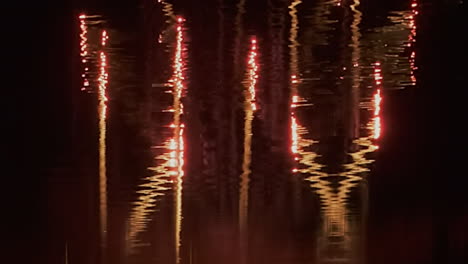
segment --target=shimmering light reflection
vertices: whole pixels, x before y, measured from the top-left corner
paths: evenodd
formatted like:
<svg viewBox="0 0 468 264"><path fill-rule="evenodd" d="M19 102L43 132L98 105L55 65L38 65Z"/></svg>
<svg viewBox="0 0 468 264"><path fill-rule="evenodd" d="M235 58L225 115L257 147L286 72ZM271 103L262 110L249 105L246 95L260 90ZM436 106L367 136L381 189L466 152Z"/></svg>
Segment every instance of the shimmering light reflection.
<svg viewBox="0 0 468 264"><path fill-rule="evenodd" d="M102 48L99 54L99 72L98 83L99 119L99 172L100 206L100 217L101 239L101 244L104 248L106 246L107 228L107 186L106 163L106 126L107 104L108 99L107 94L108 73L107 70L108 65L107 60L107 56L105 50L105 41L108 37L106 31L103 31L101 40Z"/></svg>
<svg viewBox="0 0 468 264"><path fill-rule="evenodd" d="M172 67L173 71L172 77L164 87L173 87L170 91L173 97L173 103L169 112L172 113L172 123L167 127L171 129L171 137L167 139L161 148L164 152L155 158L162 163L157 166L148 168L156 174L147 178L145 183L139 186L143 189L139 192L141 195L136 203L129 220L130 226L128 235L130 244L129 249L134 249L138 242L137 235L145 231L148 223L151 219L150 215L154 212L158 198L165 195L165 191L169 190L171 184L175 192L174 211L175 231L174 229L175 252L176 263L180 263L180 255L182 218L182 203L184 167L184 133L185 127L182 121L183 109L182 99L185 88L184 79L185 59L184 31L183 26L184 18L178 17L176 26L177 34Z"/></svg>
<svg viewBox="0 0 468 264"><path fill-rule="evenodd" d="M171 157L174 161L170 162L177 168L174 176L176 197L175 202L175 241L176 263L180 263L180 257L182 217L182 187L184 172L183 168L184 162L184 125L181 120L181 117L183 113L183 105L181 101L184 89L184 66L185 68L184 54L185 50L184 45L184 36L183 25L184 19L180 16L177 20L177 28L176 47L173 68L173 76L172 80L173 86L173 99L174 121L172 125L174 132L173 136L175 144Z"/></svg>
<svg viewBox="0 0 468 264"><path fill-rule="evenodd" d="M244 83L245 87L244 94L245 99L244 104L245 119L244 126L244 140L243 149L244 149L240 187L239 206L239 225L240 229L242 254L243 264L246 260L246 254L245 250L247 246L247 224L248 216L249 184L250 179L249 176L251 172L250 167L251 159L252 124L254 113L257 109L255 101L256 87L258 77L257 46L257 42L255 38L252 38L248 58L248 69L245 82Z"/></svg>
<svg viewBox="0 0 468 264"><path fill-rule="evenodd" d="M80 51L81 61L83 65L83 71L82 75L83 81L83 85L81 89L82 91L86 90L86 87L89 87L90 84L88 78L88 72L89 68L87 67L88 45L87 33L88 33L85 18L86 20L86 15L82 14L79 16L80 26Z"/></svg>

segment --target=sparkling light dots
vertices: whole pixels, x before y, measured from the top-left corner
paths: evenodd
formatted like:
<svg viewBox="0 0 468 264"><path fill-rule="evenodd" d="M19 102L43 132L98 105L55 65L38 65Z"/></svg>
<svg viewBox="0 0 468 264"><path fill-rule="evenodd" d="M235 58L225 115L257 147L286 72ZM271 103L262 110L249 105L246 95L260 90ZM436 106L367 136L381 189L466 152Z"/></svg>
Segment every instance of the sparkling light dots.
<svg viewBox="0 0 468 264"><path fill-rule="evenodd" d="M89 55L88 48L88 41L87 36L88 32L86 23L85 18L86 20L86 15L83 14L79 15L80 31L80 53L81 61L83 65L83 72L81 76L83 79L83 85L81 89L82 90L84 90L91 85L88 79L88 71L89 69L87 65L88 60L87 59L88 53Z"/></svg>

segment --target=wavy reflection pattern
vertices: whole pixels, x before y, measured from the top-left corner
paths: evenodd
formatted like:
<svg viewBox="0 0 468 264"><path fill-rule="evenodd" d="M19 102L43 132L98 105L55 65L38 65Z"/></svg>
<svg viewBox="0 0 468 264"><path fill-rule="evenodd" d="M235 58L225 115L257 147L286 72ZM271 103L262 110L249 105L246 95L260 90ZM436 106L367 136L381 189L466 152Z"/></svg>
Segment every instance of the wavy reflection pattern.
<svg viewBox="0 0 468 264"><path fill-rule="evenodd" d="M129 219L129 225L128 240L130 244L129 249L131 253L137 247L139 242L138 235L146 230L148 224L152 219L151 215L156 211L157 203L160 197L164 196L168 190L173 189L175 196L174 204L175 238L175 251L177 263L180 263L180 240L182 221L182 188L184 172L184 124L182 120L184 109L182 101L185 88L185 79L184 75L185 67L185 46L184 39L183 18L177 18L176 23L176 41L172 67L173 69L172 77L164 87L171 87L170 92L173 98L173 103L169 111L173 116L173 121L169 126L172 135L158 148L162 149L162 153L155 158L160 164L155 167L151 167L148 169L156 174L146 178L144 183L139 186L142 190L138 191L140 195L135 203Z"/></svg>
<svg viewBox="0 0 468 264"><path fill-rule="evenodd" d="M290 41L291 73L291 151L296 164L292 172L302 174L319 196L321 201L322 221L322 228L318 239L317 256L320 263L345 262L353 259L355 243L351 226L351 212L349 208L350 195L354 188L361 184L365 173L369 171L369 166L373 163L368 154L377 150L376 140L380 138L382 129L380 115L382 98L381 91L383 78L380 62L374 64L374 77L376 89L372 99L372 104L367 110L368 116L361 119L360 109L361 103L360 92L362 79L361 64L361 38L360 25L362 18L362 12L358 10L359 0L354 0L349 7L352 12L352 21L350 27L351 38L350 42L351 52L351 89L350 98L353 115L351 116L350 137L354 138L348 152L350 161L342 165L342 172L330 173L325 171L326 165L319 163L320 154L315 151L320 142L312 139L307 128L301 125L300 116L295 114L298 108L308 105L308 101L300 96L300 91L297 87L300 83L299 72L296 60L298 56L297 51L297 36L296 7L299 1L295 1L290 5L291 25ZM366 131L361 131L361 123L365 124ZM335 6L341 6L341 2L337 1Z"/></svg>

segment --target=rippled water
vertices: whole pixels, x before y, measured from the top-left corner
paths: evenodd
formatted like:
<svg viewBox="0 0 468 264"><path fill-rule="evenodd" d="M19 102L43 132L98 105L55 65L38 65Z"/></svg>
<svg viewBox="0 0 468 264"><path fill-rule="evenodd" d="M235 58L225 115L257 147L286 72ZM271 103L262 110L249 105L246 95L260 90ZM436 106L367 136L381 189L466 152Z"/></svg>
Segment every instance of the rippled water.
<svg viewBox="0 0 468 264"><path fill-rule="evenodd" d="M75 123L76 149L76 174L80 179L77 212L63 241L64 263L366 263L367 223L369 211L369 178L378 176L372 171L379 156L381 139L392 137L392 127L386 126L384 111L386 97L402 89L418 89L417 68L417 19L420 11L417 0L402 1L378 13L368 2L331 0L211 1L207 4L162 0L145 2L137 18L80 9L73 30L78 34L80 82L75 85L80 89ZM137 26L124 26L126 19L136 21Z"/></svg>

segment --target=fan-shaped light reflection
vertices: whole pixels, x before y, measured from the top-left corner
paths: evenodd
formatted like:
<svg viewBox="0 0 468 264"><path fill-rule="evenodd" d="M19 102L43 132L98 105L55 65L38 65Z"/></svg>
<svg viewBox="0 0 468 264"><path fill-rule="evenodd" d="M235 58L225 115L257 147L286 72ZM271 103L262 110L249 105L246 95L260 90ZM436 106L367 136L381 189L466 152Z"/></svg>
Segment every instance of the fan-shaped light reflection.
<svg viewBox="0 0 468 264"><path fill-rule="evenodd" d="M242 256L243 262L245 262L246 253L245 250L247 242L247 225L249 201L249 191L251 156L252 125L254 113L257 109L255 100L256 96L256 86L258 78L258 70L259 66L257 60L258 53L257 42L256 38L251 38L250 49L247 61L248 67L244 84L245 88L244 93L244 111L245 115L244 126L244 135L242 173L240 177L239 211L239 225L241 238Z"/></svg>
<svg viewBox="0 0 468 264"><path fill-rule="evenodd" d="M376 119L380 123L380 91L383 81L379 62L374 70L374 77L377 87L376 94L373 98L373 106L369 111L370 116L367 121L359 118L360 88L362 79L360 66L361 50L360 40L361 36L360 25L362 14L358 9L359 1L353 1L350 7L353 17L350 28L351 34L351 63L352 67L351 84L351 103L353 114L350 130L355 131L350 135L356 138L349 149L357 149L347 153L351 158L350 162L342 165L342 172L328 173L324 171L325 166L316 161L319 155L313 151L315 142L306 138L308 133L306 129L300 126L300 121L296 115L292 117L292 149L299 166L294 172L303 174L307 176L306 180L311 183L311 187L315 189L321 200L322 218L322 229L318 241L318 257L321 263L349 262L353 257L354 239L351 228L351 212L348 206L350 194L357 185L361 183L373 160L369 159L367 154L378 149L374 144L377 131ZM364 136L360 136L360 122L365 122L369 130L364 132ZM297 107L297 98L293 96L292 110ZM292 78L292 86L295 82L295 78Z"/></svg>
<svg viewBox="0 0 468 264"><path fill-rule="evenodd" d="M98 81L99 121L99 174L100 204L100 218L101 240L103 247L106 247L107 225L107 186L106 163L106 127L107 105L108 98L107 97L108 72L107 70L108 66L107 57L105 50L105 41L108 37L106 31L103 31L101 41L102 45L102 49L99 54L99 72Z"/></svg>
<svg viewBox="0 0 468 264"><path fill-rule="evenodd" d="M81 60L83 67L83 71L82 75L83 81L83 85L81 89L82 91L86 90L86 87L89 87L90 84L88 78L88 72L89 68L87 67L88 45L88 41L87 36L88 32L88 28L86 24L86 15L82 13L79 17L80 27L80 54Z"/></svg>
<svg viewBox="0 0 468 264"><path fill-rule="evenodd" d="M139 196L131 215L129 221L130 226L128 235L130 243L130 251L138 245L138 235L146 230L148 224L151 220L151 215L156 209L158 198L164 196L166 191L170 189L171 183L175 193L174 210L175 214L174 218L175 224L175 242L176 262L180 263L180 250L181 242L180 238L182 223L182 203L184 167L184 133L185 127L182 121L183 109L182 99L185 86L185 79L184 75L185 65L185 54L184 31L183 26L184 18L178 17L176 27L177 33L172 67L173 71L172 77L164 87L173 87L169 92L173 97L173 103L169 112L173 115L172 123L168 126L172 131L171 137L167 139L161 148L164 152L155 158L161 163L157 166L148 168L156 174L145 179L145 183L140 186Z"/></svg>

